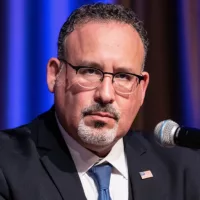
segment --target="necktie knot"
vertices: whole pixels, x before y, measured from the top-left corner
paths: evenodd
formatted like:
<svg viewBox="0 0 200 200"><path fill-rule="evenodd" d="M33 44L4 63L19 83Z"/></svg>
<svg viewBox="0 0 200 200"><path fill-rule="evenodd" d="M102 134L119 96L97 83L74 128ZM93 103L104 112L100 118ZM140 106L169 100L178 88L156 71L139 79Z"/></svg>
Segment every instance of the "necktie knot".
<svg viewBox="0 0 200 200"><path fill-rule="evenodd" d="M93 179L97 187L99 194L99 200L109 200L111 199L109 194L109 190L110 178L112 170L112 166L109 164L101 164L103 165L98 165L94 166L89 170L89 174Z"/></svg>

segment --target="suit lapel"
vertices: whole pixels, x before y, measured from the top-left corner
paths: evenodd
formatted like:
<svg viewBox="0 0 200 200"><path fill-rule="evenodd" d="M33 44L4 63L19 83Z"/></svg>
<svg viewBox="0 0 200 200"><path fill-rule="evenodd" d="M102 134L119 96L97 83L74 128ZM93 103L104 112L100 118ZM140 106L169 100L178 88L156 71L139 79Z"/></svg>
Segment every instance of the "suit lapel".
<svg viewBox="0 0 200 200"><path fill-rule="evenodd" d="M73 162L69 156L67 156L65 152L58 150L56 151L54 150L49 153L41 158L41 160L49 175L60 193L64 200L71 198L74 199L86 200L80 180Z"/></svg>
<svg viewBox="0 0 200 200"><path fill-rule="evenodd" d="M145 139L141 137L136 135L136 134L132 132L128 134L128 135L124 140L125 146L125 150L127 157L128 166L129 174L129 200L133 200L131 199L138 200L156 200L165 199L166 195L164 191L165 187L166 186L161 184L166 181L167 177L165 177L165 174L167 174L167 170L164 167L159 161L157 157L155 157L154 153L151 152L150 148L146 143ZM142 179L140 173L138 172L144 172L148 170L150 170L153 175L153 177Z"/></svg>
<svg viewBox="0 0 200 200"><path fill-rule="evenodd" d="M41 116L38 120L39 125L38 126L38 134L36 138L35 137L37 147L39 152L41 161L48 174L58 190L63 199L64 200L71 198L73 199L86 200L86 199L75 165L68 149L65 143L57 126L54 109L52 109L44 115L46 116Z"/></svg>

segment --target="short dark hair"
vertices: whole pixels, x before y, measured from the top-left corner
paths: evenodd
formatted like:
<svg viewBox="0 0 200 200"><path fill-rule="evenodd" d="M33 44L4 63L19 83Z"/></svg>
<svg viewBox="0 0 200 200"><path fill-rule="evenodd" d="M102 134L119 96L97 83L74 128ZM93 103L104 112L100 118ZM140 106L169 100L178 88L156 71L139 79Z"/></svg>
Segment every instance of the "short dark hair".
<svg viewBox="0 0 200 200"><path fill-rule="evenodd" d="M144 28L142 23L135 14L132 9L123 7L122 5L115 4L95 3L93 4L84 5L77 9L73 11L61 28L58 39L58 58L64 58L64 43L66 36L70 34L74 29L76 25L86 23L93 20L98 20L107 21L112 20L124 23L129 24L137 31L143 43L145 52L145 56L144 60L145 60L147 52L148 47L148 43L147 34Z"/></svg>

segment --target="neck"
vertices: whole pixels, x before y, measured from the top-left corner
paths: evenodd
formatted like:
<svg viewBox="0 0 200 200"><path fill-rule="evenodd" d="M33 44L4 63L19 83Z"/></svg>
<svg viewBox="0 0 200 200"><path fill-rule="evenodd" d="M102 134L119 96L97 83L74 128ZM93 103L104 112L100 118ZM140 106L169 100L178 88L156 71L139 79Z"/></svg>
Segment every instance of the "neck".
<svg viewBox="0 0 200 200"><path fill-rule="evenodd" d="M87 145L80 144L82 145L90 151L99 157L102 158L106 157L110 152L111 151L113 146L114 146L117 141L114 141L114 142L110 144L107 146L104 147Z"/></svg>

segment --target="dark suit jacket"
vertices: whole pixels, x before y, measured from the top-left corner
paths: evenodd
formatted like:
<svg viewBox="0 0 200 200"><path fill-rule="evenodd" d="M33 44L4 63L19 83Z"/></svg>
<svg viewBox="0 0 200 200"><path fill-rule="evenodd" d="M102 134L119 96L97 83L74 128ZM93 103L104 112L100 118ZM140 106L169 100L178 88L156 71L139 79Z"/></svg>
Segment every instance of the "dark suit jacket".
<svg viewBox="0 0 200 200"><path fill-rule="evenodd" d="M68 149L58 129L55 118L53 108L51 110L41 115L29 124L17 128L0 132L0 200L79 200L85 200L86 198L79 178L75 166ZM151 136L140 133L135 133L130 131L124 139L125 149L128 162L129 178L129 199L140 200L195 200L200 199L200 157L197 151L184 148L180 148L166 149L159 146L155 143ZM142 180L139 173L150 169L154 177Z"/></svg>

